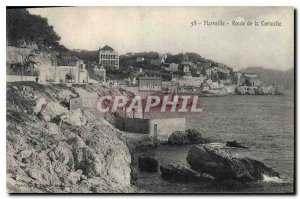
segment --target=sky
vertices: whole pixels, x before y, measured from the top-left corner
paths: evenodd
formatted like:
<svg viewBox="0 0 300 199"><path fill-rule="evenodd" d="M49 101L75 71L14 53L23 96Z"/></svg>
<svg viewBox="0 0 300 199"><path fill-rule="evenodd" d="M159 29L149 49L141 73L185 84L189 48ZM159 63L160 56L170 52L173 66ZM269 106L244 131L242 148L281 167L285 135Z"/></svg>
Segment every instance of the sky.
<svg viewBox="0 0 300 199"><path fill-rule="evenodd" d="M199 54L205 58L211 59L217 62L223 63L236 69L240 69L257 66L272 69L285 70L294 67L294 11L292 7L69 7L67 8L38 8L28 9L31 14L36 14L47 18L48 22L61 37L60 43L71 49L96 50L105 45L109 45L121 54L129 52L146 52L153 51L161 53L168 53L175 54L189 52L194 52ZM281 26L231 26L232 21L245 22L277 21L281 22ZM203 26L204 20L211 21L217 21L221 20L230 24L223 26ZM202 23L192 27L191 22L196 21Z"/></svg>

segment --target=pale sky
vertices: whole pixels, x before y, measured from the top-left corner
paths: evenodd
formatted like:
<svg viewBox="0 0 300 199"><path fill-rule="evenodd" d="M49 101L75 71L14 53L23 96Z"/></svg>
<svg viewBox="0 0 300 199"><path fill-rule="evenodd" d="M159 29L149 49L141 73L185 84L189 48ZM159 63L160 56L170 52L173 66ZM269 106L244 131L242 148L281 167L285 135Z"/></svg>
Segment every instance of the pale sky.
<svg viewBox="0 0 300 199"><path fill-rule="evenodd" d="M109 45L121 54L129 52L134 52L155 51L161 53L170 53L175 54L183 52L194 52L199 54L203 57L222 63L237 69L245 68L251 66L261 66L267 68L283 70L294 67L294 11L292 7L70 7L68 8L39 8L29 9L30 13L40 15L47 18L50 25L53 25L54 29L61 37L61 43L70 49L74 49L97 50L105 45ZM265 27L259 26L234 27L230 25L222 26L203 26L204 20L215 21L222 20L231 24L232 20L241 21L280 21L282 26ZM202 23L202 25L191 27L191 22L195 20Z"/></svg>

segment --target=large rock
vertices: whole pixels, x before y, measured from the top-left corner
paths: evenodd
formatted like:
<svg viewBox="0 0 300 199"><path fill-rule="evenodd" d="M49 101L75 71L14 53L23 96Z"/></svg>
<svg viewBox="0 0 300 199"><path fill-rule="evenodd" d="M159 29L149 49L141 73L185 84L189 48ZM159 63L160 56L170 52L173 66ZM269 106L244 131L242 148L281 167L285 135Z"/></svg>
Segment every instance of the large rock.
<svg viewBox="0 0 300 199"><path fill-rule="evenodd" d="M188 129L187 131L186 129L187 136L190 142L190 143L195 144L201 144L208 143L208 140L202 137L201 133L198 130L194 129Z"/></svg>
<svg viewBox="0 0 300 199"><path fill-rule="evenodd" d="M165 166L160 166L161 174L162 172L162 177L169 180L174 180L187 182L194 181L205 181L203 182L214 180L214 177L206 173L200 173L191 169L187 167L182 165L177 165L169 164Z"/></svg>
<svg viewBox="0 0 300 199"><path fill-rule="evenodd" d="M47 104L43 106L45 106L43 110L41 110L40 114L41 114L44 120L48 122L51 121L56 118L64 114L68 114L68 110L58 103L54 102L50 102Z"/></svg>
<svg viewBox="0 0 300 199"><path fill-rule="evenodd" d="M258 86L256 90L256 94L259 95L273 95L277 94L276 90L274 86Z"/></svg>
<svg viewBox="0 0 300 199"><path fill-rule="evenodd" d="M138 160L138 165L140 169L146 171L153 172L157 171L158 165L158 161L155 159L151 157L139 157Z"/></svg>
<svg viewBox="0 0 300 199"><path fill-rule="evenodd" d="M253 181L257 181L263 179L263 175L274 176L279 177L279 174L266 166L261 162L248 158L238 158L218 148L210 146L201 145L197 145L192 147L188 153L187 160L190 165L192 169L202 173L203 172L208 173L218 179L223 180L231 179L243 182Z"/></svg>
<svg viewBox="0 0 300 199"><path fill-rule="evenodd" d="M138 175L137 171L134 166L130 166L131 170L131 184L135 184L136 183L138 179Z"/></svg>
<svg viewBox="0 0 300 199"><path fill-rule="evenodd" d="M75 185L80 179L82 172L81 170L76 170L78 171L70 172L69 174L65 180L65 184L70 186L71 185Z"/></svg>
<svg viewBox="0 0 300 199"><path fill-rule="evenodd" d="M44 105L45 106L47 103L47 102L45 98L42 97L36 100L36 106L34 107L34 111L35 113L39 113L42 109Z"/></svg>
<svg viewBox="0 0 300 199"><path fill-rule="evenodd" d="M177 145L194 144L201 144L210 142L206 139L201 137L203 136L201 134L198 130L194 129L189 129L185 131L176 131L171 134L168 139L168 144L173 145Z"/></svg>
<svg viewBox="0 0 300 199"><path fill-rule="evenodd" d="M189 144L190 142L190 141L187 136L187 133L184 131L177 131L173 132L169 137L168 140L168 144L175 145L180 145Z"/></svg>
<svg viewBox="0 0 300 199"><path fill-rule="evenodd" d="M83 112L79 109L75 109L77 110L73 110L69 112L68 113L61 116L61 120L64 122L65 122L74 126L82 126L86 124L87 123L87 119L83 114Z"/></svg>

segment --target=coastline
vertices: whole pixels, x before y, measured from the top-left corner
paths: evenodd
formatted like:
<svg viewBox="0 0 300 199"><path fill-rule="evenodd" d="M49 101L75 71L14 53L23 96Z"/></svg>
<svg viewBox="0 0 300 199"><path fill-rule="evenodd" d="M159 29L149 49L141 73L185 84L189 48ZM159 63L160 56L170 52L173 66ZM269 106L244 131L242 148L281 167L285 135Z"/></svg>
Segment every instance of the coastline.
<svg viewBox="0 0 300 199"><path fill-rule="evenodd" d="M16 110L11 105L7 106L10 114L10 110L18 111L18 114L23 115L24 111L29 114L28 118L23 118L25 126L10 120L14 118L8 117L8 142L14 142L14 140L19 139L19 133L15 129L19 129L23 132L29 131L27 127L33 127L39 129L43 134L47 134L50 139L58 140L53 142L60 145L60 151L53 151L55 156L51 155L52 148L49 144L45 146L47 150L43 150L39 153L36 149L30 152L26 151L23 147L28 148L27 144L21 144L21 148L16 149L13 145L8 144L8 155L9 159L8 168L17 168L21 166L30 168L31 163L37 162L41 158L40 153L45 154L51 165L58 162L68 165L73 165L70 171L65 170L63 182L48 176L47 178L52 179L48 183L49 189L45 189L41 182L45 181L43 173L48 169L42 167L38 169L36 174L26 172L23 174L14 173L11 169L8 172L8 190L15 192L29 192L33 191L42 192L69 193L76 187L77 191L85 192L90 192L89 189L96 193L103 192L148 192L135 186L133 181L136 176L134 176L135 171L132 164L135 150L141 148L156 148L166 144L157 142L149 135L133 133L123 132L117 129L105 119L94 115L89 111L83 111L71 112L64 109L61 103L65 101L71 94L75 96L77 91L62 85L40 85L36 83L8 83L9 96L12 94L10 89L14 90L13 94L24 95L17 100L24 101L26 105L34 105L31 107L26 106L20 107ZM72 147L89 148L88 150L95 150L96 159L103 159L106 155L111 156L112 160L104 160L109 162L96 163L93 159L92 165L86 167L91 168L94 172L106 173L107 177L103 185L104 179L90 174L82 169L78 169L75 159L80 154ZM100 85L92 88L90 85L80 86L87 91L96 90L99 92L104 92L104 88L116 92L118 89L106 88ZM106 142L98 142L97 147L89 144L96 141L88 138L97 134L100 132ZM122 164L112 172L109 168L104 166L116 161ZM82 183L87 183L91 186L95 185L95 179L97 183L101 182L101 188L83 187ZM126 178L116 180L113 173L122 173ZM64 188L50 188L53 182L60 184L62 183ZM13 184L21 182L26 188L19 189ZM30 188L25 184L33 180L37 184ZM66 153L65 158L61 159L57 159L57 154ZM112 149L113 143L119 143L120 148L116 149ZM63 113L67 116L58 116L63 123L57 122L57 116ZM32 139L28 133L23 139ZM90 132L90 129L100 128L101 129ZM114 182L108 182L107 179L115 179ZM55 129L56 133L52 132L48 128ZM79 122L81 130L77 131ZM71 117L72 113L77 116ZM8 103L14 103L14 99L12 101ZM107 144L108 139L111 144ZM119 152L110 152L115 150ZM42 139L38 137L34 139ZM55 167L53 169L55 174Z"/></svg>

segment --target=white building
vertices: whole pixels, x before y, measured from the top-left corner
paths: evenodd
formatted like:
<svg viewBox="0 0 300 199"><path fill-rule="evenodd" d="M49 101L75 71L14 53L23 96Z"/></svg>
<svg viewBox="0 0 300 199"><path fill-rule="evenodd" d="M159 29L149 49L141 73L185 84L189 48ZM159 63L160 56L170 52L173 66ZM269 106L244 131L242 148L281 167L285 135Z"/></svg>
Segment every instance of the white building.
<svg viewBox="0 0 300 199"><path fill-rule="evenodd" d="M106 79L106 71L104 67L103 66L99 67L100 66L95 66L94 70L95 74L99 76L100 80L105 81Z"/></svg>
<svg viewBox="0 0 300 199"><path fill-rule="evenodd" d="M112 48L109 46L104 46L103 48L99 49L99 64L103 66L115 67L115 68L119 69L119 57L118 52L117 52Z"/></svg>
<svg viewBox="0 0 300 199"><path fill-rule="evenodd" d="M55 69L55 82L58 83L88 83L89 79L89 76L87 71L85 67L86 67L82 60L81 60L74 56L65 56L61 57L57 57L57 65Z"/></svg>
<svg viewBox="0 0 300 199"><path fill-rule="evenodd" d="M161 91L162 87L162 79L159 77L139 77L139 91Z"/></svg>
<svg viewBox="0 0 300 199"><path fill-rule="evenodd" d="M190 72L189 66L188 65L184 65L183 68L183 72L186 73Z"/></svg>
<svg viewBox="0 0 300 199"><path fill-rule="evenodd" d="M169 68L169 70L175 72L179 70L178 67L179 65L175 63L170 63Z"/></svg>

